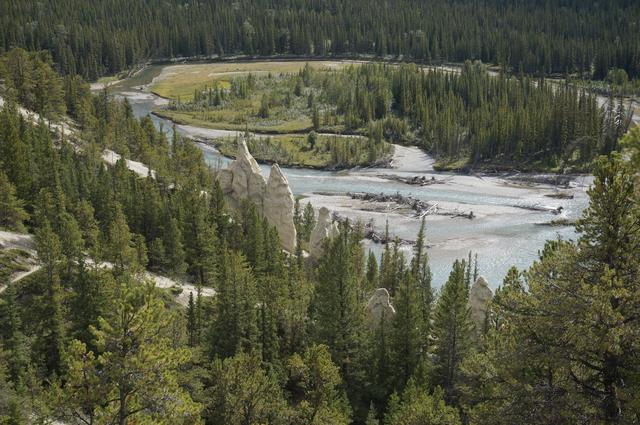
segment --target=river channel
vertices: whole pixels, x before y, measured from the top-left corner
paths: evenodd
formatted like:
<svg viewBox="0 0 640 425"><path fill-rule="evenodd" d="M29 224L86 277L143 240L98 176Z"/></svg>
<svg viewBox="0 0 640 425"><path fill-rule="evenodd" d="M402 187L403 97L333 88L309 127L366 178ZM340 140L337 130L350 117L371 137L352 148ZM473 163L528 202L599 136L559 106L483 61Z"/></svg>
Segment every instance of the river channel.
<svg viewBox="0 0 640 425"><path fill-rule="evenodd" d="M293 193L305 197L301 203L311 202L316 208L325 206L341 215L366 222L373 221L376 229L383 231L387 220L391 234L407 240L415 240L421 221L408 212L396 210L394 205L375 205L351 199L343 194L349 192L398 193L431 202L437 202L440 208L465 213L473 211L475 219L436 215L428 215L426 234L434 287L439 288L446 280L454 260L458 258L466 258L470 251L477 255L480 274L486 277L492 289L498 287L510 266L527 269L536 259L546 240L558 238L575 239L576 235L572 226L557 227L543 224L561 218L571 220L578 218L588 203L586 191L591 179L586 176L573 181L568 189L562 189L565 199L547 196L559 193L556 188L546 185L527 186L496 177L460 175L434 172L432 159L418 148L397 146L392 168L378 169L358 169L337 172L282 167ZM143 117L167 101L149 92L147 86L159 69L153 68L142 72L132 79L111 88L113 94L128 99L136 116ZM178 133L194 138L207 139L228 135L232 132L184 126L176 126ZM382 178L381 174L404 176L422 176L443 180L442 184L415 186ZM226 166L230 160L221 156L213 147L200 143L207 162L215 167ZM152 115L153 122L165 132L170 132L173 124L169 121ZM529 207L562 207L562 214L526 209ZM365 241L366 248L380 254L383 247L370 241ZM270 166L262 165L263 175L268 176ZM401 248L410 254L411 246Z"/></svg>

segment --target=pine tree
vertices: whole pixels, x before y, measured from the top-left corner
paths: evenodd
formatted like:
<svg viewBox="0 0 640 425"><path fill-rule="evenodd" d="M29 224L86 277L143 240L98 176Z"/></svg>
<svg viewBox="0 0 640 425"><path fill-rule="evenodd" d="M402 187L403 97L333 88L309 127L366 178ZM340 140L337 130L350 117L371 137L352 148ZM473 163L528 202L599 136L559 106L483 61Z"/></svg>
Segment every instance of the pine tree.
<svg viewBox="0 0 640 425"><path fill-rule="evenodd" d="M310 236L316 223L315 215L315 211L312 204L308 201L304 209L302 220L302 224L303 240L309 241Z"/></svg>
<svg viewBox="0 0 640 425"><path fill-rule="evenodd" d="M178 220L174 217L169 219L167 225L163 239L165 252L165 263L169 271L178 276L183 274L186 270L185 255L182 239L182 233L179 226Z"/></svg>
<svg viewBox="0 0 640 425"><path fill-rule="evenodd" d="M478 255L476 252L474 259L474 267L473 278L473 282L477 281L478 277L479 277L478 260ZM470 262L469 264L471 264Z"/></svg>
<svg viewBox="0 0 640 425"><path fill-rule="evenodd" d="M629 160L632 165L636 170L640 170L640 127L635 127L628 132L620 141L620 146L623 152L629 156Z"/></svg>
<svg viewBox="0 0 640 425"><path fill-rule="evenodd" d="M25 201L31 194L33 175L30 169L29 152L29 147L24 137L21 137L19 130L19 114L15 111L16 105L6 105L0 113L0 174L5 174L9 182L14 185L16 191L12 194ZM0 176L0 184L6 187L6 181ZM2 197L13 195L3 194Z"/></svg>
<svg viewBox="0 0 640 425"><path fill-rule="evenodd" d="M98 324L99 317L105 317L111 308L116 284L111 273L105 271L98 267L92 268L80 267L73 277L72 282L73 294L70 300L70 315L72 322L70 333L74 338L79 340L84 343L94 350L93 339L90 329Z"/></svg>
<svg viewBox="0 0 640 425"><path fill-rule="evenodd" d="M195 347L198 342L198 337L197 308L196 303L194 300L193 292L190 292L186 315L187 322L188 346Z"/></svg>
<svg viewBox="0 0 640 425"><path fill-rule="evenodd" d="M24 222L30 217L24 209L24 202L16 197L16 190L4 173L0 171L0 227L19 232L24 232L25 230Z"/></svg>
<svg viewBox="0 0 640 425"><path fill-rule="evenodd" d="M145 241L144 236L136 233L133 237L133 245L135 253L135 263L139 265L143 269L147 267L148 261L148 254L147 247Z"/></svg>
<svg viewBox="0 0 640 425"><path fill-rule="evenodd" d="M218 259L217 246L219 242L216 230L214 224L209 224L199 219L196 223L196 251L191 261L192 263L193 275L195 275L200 286L214 286Z"/></svg>
<svg viewBox="0 0 640 425"><path fill-rule="evenodd" d="M264 94L261 99L260 107L258 115L262 118L265 119L269 118L270 114L270 101L267 95L265 94Z"/></svg>
<svg viewBox="0 0 640 425"><path fill-rule="evenodd" d="M56 374L60 372L64 345L65 332L64 325L64 315L62 301L62 291L60 283L59 269L62 258L62 249L60 241L45 218L36 234L36 245L39 259L45 272L45 311L43 323L43 331L38 344L40 350L44 357L44 363L48 374Z"/></svg>
<svg viewBox="0 0 640 425"><path fill-rule="evenodd" d="M473 282L472 281L472 270L471 272L472 264L472 255L471 250L468 254L468 258L466 263L465 278L465 284L467 288L467 290L469 290Z"/></svg>
<svg viewBox="0 0 640 425"><path fill-rule="evenodd" d="M106 246L106 251L107 257L113 264L115 274L120 274L132 267L136 267L136 262L137 254L133 245L132 236L125 216L119 203L115 209L113 217L109 225Z"/></svg>
<svg viewBox="0 0 640 425"><path fill-rule="evenodd" d="M420 331L421 352L426 353L428 350L428 342L430 335L433 303L434 297L432 287L432 277L429 262L429 258L426 252L425 232L426 220L423 218L414 249L414 255L411 262L411 273L416 285L416 294L419 317L416 323Z"/></svg>
<svg viewBox="0 0 640 425"><path fill-rule="evenodd" d="M83 243L82 234L78 224L74 217L65 211L60 218L60 228L59 235L62 251L66 261L66 270L65 275L68 280L70 278L72 269L75 264L80 264L83 259Z"/></svg>
<svg viewBox="0 0 640 425"><path fill-rule="evenodd" d="M455 261L449 278L442 289L436 304L433 317L432 334L433 339L431 350L433 354L433 368L434 384L442 387L445 393L445 399L450 403L456 403L458 399L461 376L461 363L470 352L473 327L470 317L470 310L468 304L468 294L465 282L465 261Z"/></svg>
<svg viewBox="0 0 640 425"><path fill-rule="evenodd" d="M395 376L396 380L394 388L401 391L413 374L420 360L422 344L421 340L423 324L415 278L409 273L405 273L402 277L395 296L393 300L396 313L393 319L391 338L392 342L392 362L396 369Z"/></svg>
<svg viewBox="0 0 640 425"><path fill-rule="evenodd" d="M20 424L27 423L28 413L26 407L25 409L26 400L19 395L12 384L8 379L6 375L6 363L4 357L0 363L0 423L7 424Z"/></svg>
<svg viewBox="0 0 640 425"><path fill-rule="evenodd" d="M436 425L460 425L461 423L458 413L455 408L445 404L443 391L437 390L430 395L426 388L422 388L414 382L410 382L401 397L394 395L389 402L389 407L384 419L384 425L391 425L425 424Z"/></svg>
<svg viewBox="0 0 640 425"><path fill-rule="evenodd" d="M225 253L223 266L216 289L216 314L210 325L209 354L211 358L219 357L223 358L230 357L239 352L250 352L257 348L257 340L258 334L256 304L256 284L250 268L242 255L232 251Z"/></svg>
<svg viewBox="0 0 640 425"><path fill-rule="evenodd" d="M377 419L375 408L372 403L369 408L369 411L366 418L365 425L380 425L380 421Z"/></svg>
<svg viewBox="0 0 640 425"><path fill-rule="evenodd" d="M299 198L296 198L294 204L293 221L296 228L297 234L301 234L302 232L302 215L300 207L300 202Z"/></svg>
<svg viewBox="0 0 640 425"><path fill-rule="evenodd" d="M366 278L367 286L366 284L367 289L374 289L379 287L379 276L378 265L377 260L375 254L371 251L369 251L366 268Z"/></svg>
<svg viewBox="0 0 640 425"><path fill-rule="evenodd" d="M78 224L82 233L83 243L83 248L95 262L99 262L101 260L102 252L100 238L100 229L94 215L94 210L91 204L87 201L81 201L77 207L76 216Z"/></svg>
<svg viewBox="0 0 640 425"><path fill-rule="evenodd" d="M18 304L16 298L16 290L14 285L9 285L6 290L4 296L5 305L1 305L1 313L3 329L2 335L4 340L2 346L3 349L7 351L6 366L7 364L7 374L15 389L22 389L29 364L27 340L22 330L22 324L18 308Z"/></svg>
<svg viewBox="0 0 640 425"><path fill-rule="evenodd" d="M306 350L303 356L295 354L287 361L288 377L287 387L291 390L294 406L295 418L292 422L311 425L320 423L345 424L350 423L350 410L342 389L339 368L332 362L328 347L324 345L313 345Z"/></svg>
<svg viewBox="0 0 640 425"><path fill-rule="evenodd" d="M219 360L215 361L212 368L211 381L214 383L210 390L209 403L205 409L204 416L207 423L238 425L269 423L278 424L290 423L290 412L281 390L275 377L265 372L261 365L260 357L254 353L240 353L223 361Z"/></svg>
<svg viewBox="0 0 640 425"><path fill-rule="evenodd" d="M182 422L191 423L198 420L201 408L178 383L178 370L189 361L191 352L183 348L174 348L172 342L164 333L172 321L172 315L167 312L162 302L155 294L153 285L134 281L131 277L123 275L115 305L106 318L100 318L97 328L92 329L98 353L89 352L85 345L78 341L71 343L66 361L66 385L57 394L56 410L61 418L91 415L97 423L116 423L122 425L134 422Z"/></svg>

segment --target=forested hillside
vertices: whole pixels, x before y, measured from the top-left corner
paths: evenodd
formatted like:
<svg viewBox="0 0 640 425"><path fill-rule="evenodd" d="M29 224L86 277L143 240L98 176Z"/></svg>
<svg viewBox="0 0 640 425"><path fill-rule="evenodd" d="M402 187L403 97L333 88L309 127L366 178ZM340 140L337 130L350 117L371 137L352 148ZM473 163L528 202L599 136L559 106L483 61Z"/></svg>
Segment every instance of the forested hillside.
<svg viewBox="0 0 640 425"><path fill-rule="evenodd" d="M200 149L177 136L170 141L155 129L150 119L134 119L129 104L90 93L80 77L57 77L43 55L16 51L2 58L0 77L5 83L23 69L38 70L2 89L5 104L0 111L0 224L2 235L28 231L40 268L20 280L3 273L0 288L0 424L62 423L67 424L386 424L635 424L640 410L640 320L640 132L636 128L621 141L627 152L598 159L589 205L577 225L577 241L549 241L530 270L511 269L481 322L473 321L468 303L478 264L470 259L455 262L447 282L432 282L423 224L409 262L397 244L387 244L380 261L363 250L361 224L344 222L335 236L326 240L320 258L308 260L300 248L291 254L281 251L277 233L248 201L238 211L227 208L214 172L205 166ZM145 280L145 269L195 284L186 308L173 300L174 288L164 292ZM100 157L106 147L151 166L157 172L144 178L128 170L123 160L110 167ZM42 119L35 123L25 118L16 101L75 128L73 134L62 136ZM375 288L382 288L396 309L373 317L366 305ZM313 209L296 207L299 247L304 247L312 224ZM2 256L24 255L23 249L2 249ZM214 288L214 297L203 297L202 288Z"/></svg>
<svg viewBox="0 0 640 425"><path fill-rule="evenodd" d="M604 79L611 69L621 69L631 78L640 77L640 46L637 39L640 4L634 0L529 0L397 0L312 0L240 0L195 1L191 0L106 0L95 2L80 0L3 0L0 4L0 50L18 46L33 50L47 49L51 52L59 70L68 74L80 74L90 79L120 71L147 59L197 56L246 54L263 56L281 54L317 56L362 54L399 57L428 62L478 60L488 63L508 66L516 72L537 73L579 73L582 78Z"/></svg>

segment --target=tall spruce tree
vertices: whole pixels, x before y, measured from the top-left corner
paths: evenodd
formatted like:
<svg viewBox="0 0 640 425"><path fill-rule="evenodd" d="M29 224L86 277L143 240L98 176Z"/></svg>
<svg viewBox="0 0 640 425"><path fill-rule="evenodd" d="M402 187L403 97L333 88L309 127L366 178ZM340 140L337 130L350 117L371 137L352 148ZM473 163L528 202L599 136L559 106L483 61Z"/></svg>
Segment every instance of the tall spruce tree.
<svg viewBox="0 0 640 425"><path fill-rule="evenodd" d="M395 367L395 374L396 381L394 387L397 391L402 391L420 361L422 344L421 340L423 324L415 278L411 273L405 272L400 279L399 285L393 300L396 313L393 319L391 338L392 342L392 362Z"/></svg>
<svg viewBox="0 0 640 425"><path fill-rule="evenodd" d="M434 296L432 286L432 276L426 246L425 234L426 230L426 220L423 218L416 242L414 248L414 255L411 262L411 274L415 282L416 287L417 307L420 315L416 323L421 334L420 337L421 344L420 349L422 353L428 352L428 344L431 331L431 325Z"/></svg>
<svg viewBox="0 0 640 425"><path fill-rule="evenodd" d="M434 310L432 330L432 342L431 351L433 355L433 384L441 386L444 390L445 400L450 403L457 403L458 399L462 375L461 370L462 361L471 352L473 326L470 316L470 309L468 305L468 293L465 283L465 262L456 260L453 264L453 268L447 281L442 288Z"/></svg>
<svg viewBox="0 0 640 425"><path fill-rule="evenodd" d="M17 198L15 186L9 181L7 176L0 170L0 227L13 231L22 232L26 230L24 223L29 217L28 213L24 210L24 201Z"/></svg>
<svg viewBox="0 0 640 425"><path fill-rule="evenodd" d="M36 234L36 245L39 259L43 267L45 276L43 300L45 305L45 312L42 327L42 331L38 343L39 349L42 354L45 367L49 374L59 374L61 370L61 364L65 341L65 325L62 299L63 295L60 280L60 263L63 257L61 244L59 239L45 218Z"/></svg>
<svg viewBox="0 0 640 425"><path fill-rule="evenodd" d="M128 226L126 217L121 206L117 203L113 217L109 225L106 244L106 249L107 257L113 264L114 270L117 274L121 274L126 270L136 266L136 260L137 256L133 244L132 235Z"/></svg>

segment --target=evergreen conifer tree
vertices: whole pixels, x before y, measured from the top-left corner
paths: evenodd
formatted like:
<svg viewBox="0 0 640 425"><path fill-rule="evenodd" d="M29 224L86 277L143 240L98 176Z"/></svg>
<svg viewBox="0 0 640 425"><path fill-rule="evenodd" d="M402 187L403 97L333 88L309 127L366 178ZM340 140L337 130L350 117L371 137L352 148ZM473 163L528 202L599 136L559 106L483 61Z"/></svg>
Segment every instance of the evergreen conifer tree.
<svg viewBox="0 0 640 425"><path fill-rule="evenodd" d="M468 305L468 293L465 283L465 261L455 261L448 280L442 288L433 313L432 337L433 339L431 349L433 356L433 384L441 386L444 391L445 399L450 403L457 403L462 376L461 371L462 360L471 352L471 346L473 327L470 317L470 309Z"/></svg>

